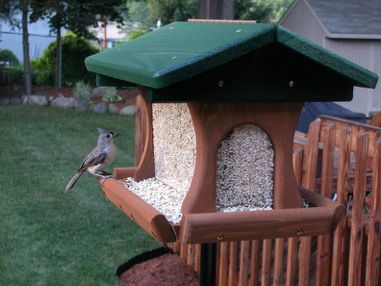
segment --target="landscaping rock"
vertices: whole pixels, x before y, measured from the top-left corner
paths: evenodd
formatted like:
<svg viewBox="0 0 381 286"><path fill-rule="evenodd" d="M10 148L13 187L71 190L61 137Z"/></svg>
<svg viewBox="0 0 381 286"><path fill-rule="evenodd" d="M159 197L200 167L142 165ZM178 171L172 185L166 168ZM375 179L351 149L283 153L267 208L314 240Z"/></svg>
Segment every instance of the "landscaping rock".
<svg viewBox="0 0 381 286"><path fill-rule="evenodd" d="M14 105L18 105L22 103L21 99L18 97L14 97L10 98L10 104Z"/></svg>
<svg viewBox="0 0 381 286"><path fill-rule="evenodd" d="M129 105L120 110L119 114L124 115L130 116L134 116L136 113L136 106L134 105Z"/></svg>
<svg viewBox="0 0 381 286"><path fill-rule="evenodd" d="M70 97L66 97L60 96L52 100L50 104L52 105L50 106L66 109L75 107L74 106L74 98Z"/></svg>
<svg viewBox="0 0 381 286"><path fill-rule="evenodd" d="M26 96L25 94L22 99L23 104L26 104L40 106L45 106L49 105L49 101L47 96L43 95L32 95Z"/></svg>
<svg viewBox="0 0 381 286"><path fill-rule="evenodd" d="M28 97L26 95L22 95L24 96L21 96L21 103L24 105L28 104ZM50 103L50 100L49 101Z"/></svg>
<svg viewBox="0 0 381 286"><path fill-rule="evenodd" d="M77 111L87 111L89 108L89 102L84 100L75 100L74 107Z"/></svg>
<svg viewBox="0 0 381 286"><path fill-rule="evenodd" d="M108 111L111 113L118 113L120 109L117 104L111 103L108 105Z"/></svg>
<svg viewBox="0 0 381 286"><path fill-rule="evenodd" d="M97 87L92 90L91 97L100 97L100 98L106 94L108 90L112 89L114 87L104 86L99 86L101 87Z"/></svg>
<svg viewBox="0 0 381 286"><path fill-rule="evenodd" d="M6 105L10 104L10 99L8 98L0 98L0 105Z"/></svg>
<svg viewBox="0 0 381 286"><path fill-rule="evenodd" d="M93 112L99 113L103 113L107 112L108 107L107 104L108 103L101 102L96 104L91 108Z"/></svg>

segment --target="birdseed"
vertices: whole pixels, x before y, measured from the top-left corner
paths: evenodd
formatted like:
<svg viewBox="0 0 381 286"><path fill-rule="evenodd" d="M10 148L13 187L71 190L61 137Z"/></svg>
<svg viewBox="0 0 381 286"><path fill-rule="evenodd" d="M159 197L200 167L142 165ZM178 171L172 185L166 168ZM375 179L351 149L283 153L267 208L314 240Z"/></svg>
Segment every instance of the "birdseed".
<svg viewBox="0 0 381 286"><path fill-rule="evenodd" d="M151 178L139 181L139 182L134 181L133 178L127 178L124 182L124 186L132 192L137 195L147 203L164 215L168 221L175 223L180 223L182 215L181 212L181 206L183 201L185 197L185 193L181 192L174 188L162 182L156 178Z"/></svg>
<svg viewBox="0 0 381 286"><path fill-rule="evenodd" d="M194 128L191 116L187 104L183 103L168 103L160 104L152 104L153 128L154 162L155 164L155 175L157 179L183 193L187 192L190 186L193 175L196 155L196 141Z"/></svg>
<svg viewBox="0 0 381 286"><path fill-rule="evenodd" d="M181 210L183 201L190 186L194 170L196 154L196 142L195 133L190 113L186 104L165 103L165 104L152 104L154 157L155 169L155 178L151 178L137 182L128 177L124 182L125 187L140 197L149 204L163 214L173 223L180 223L182 215ZM216 206L217 212L226 212L271 210L273 203L272 196L273 188L274 154L273 146L266 133L255 125L244 125L235 128L221 143L217 156Z"/></svg>
<svg viewBox="0 0 381 286"><path fill-rule="evenodd" d="M253 125L245 125L234 128L232 131L221 143L217 153L217 186L216 191L217 195L216 199L217 209L230 208L232 207L244 210L248 208L258 208L263 209L271 208L273 204L272 198L273 188L274 154L273 146L266 133L259 128Z"/></svg>

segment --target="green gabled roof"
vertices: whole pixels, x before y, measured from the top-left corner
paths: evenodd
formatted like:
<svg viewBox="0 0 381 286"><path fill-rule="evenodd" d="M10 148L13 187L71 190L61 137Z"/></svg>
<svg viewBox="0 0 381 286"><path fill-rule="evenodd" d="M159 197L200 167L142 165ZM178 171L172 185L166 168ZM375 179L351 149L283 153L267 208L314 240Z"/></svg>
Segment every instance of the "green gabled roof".
<svg viewBox="0 0 381 286"><path fill-rule="evenodd" d="M358 86L374 88L378 78L376 74L350 62L312 43L297 36L279 25L268 24L226 23L194 22L175 22L162 28L144 35L121 46L110 49L89 57L85 61L88 70L104 76L155 89L161 89L213 69L269 44L277 43L290 49L310 60L330 70Z"/></svg>

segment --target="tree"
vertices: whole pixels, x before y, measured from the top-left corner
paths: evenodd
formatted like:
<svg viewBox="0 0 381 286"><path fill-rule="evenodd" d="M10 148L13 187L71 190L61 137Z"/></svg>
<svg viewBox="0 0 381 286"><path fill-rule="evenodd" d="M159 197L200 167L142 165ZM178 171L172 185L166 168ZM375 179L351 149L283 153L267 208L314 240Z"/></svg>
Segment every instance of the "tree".
<svg viewBox="0 0 381 286"><path fill-rule="evenodd" d="M20 65L19 61L16 56L11 50L7 49L0 49L0 62L5 62L9 63L10 66L16 66Z"/></svg>
<svg viewBox="0 0 381 286"><path fill-rule="evenodd" d="M19 21L14 17L20 8L18 4L19 1L1 0L0 1L0 20L8 23L12 26L17 26L19 25ZM0 21L0 26L1 26L1 22Z"/></svg>
<svg viewBox="0 0 381 286"><path fill-rule="evenodd" d="M126 5L128 10L124 18L129 22L135 24L140 24L144 28L149 29L156 26L157 21L160 20L163 24L167 24L176 21L183 21L192 18L196 17L197 13L198 4L198 0L139 0L131 0L133 1L128 1ZM128 27L129 30L134 28Z"/></svg>
<svg viewBox="0 0 381 286"><path fill-rule="evenodd" d="M76 82L81 81L94 85L95 83L95 74L87 71L84 62L85 58L100 51L90 44L87 40L72 33L67 33L62 37L61 42L62 54L65 59L65 63L62 69L62 81L64 86L74 86ZM40 57L33 62L36 83L40 85L52 85L55 81L55 65L58 43L55 41L50 44L44 51Z"/></svg>
<svg viewBox="0 0 381 286"><path fill-rule="evenodd" d="M199 3L199 12L198 14L199 18L206 19L234 19L235 4L236 0L200 0Z"/></svg>
<svg viewBox="0 0 381 286"><path fill-rule="evenodd" d="M100 0L96 1L84 0L64 0L66 1L54 0L47 1L43 0L32 0L32 11L31 18L33 22L41 18L46 18L52 31L56 33L57 48L56 61L55 86L61 87L62 81L62 64L61 29L64 28L73 32L79 36L82 36L86 38L95 38L88 30L88 27L96 25L98 21L103 21L105 26L109 20L113 21L115 20L121 22L122 18L119 12L120 11L114 7L120 6L123 1L121 0Z"/></svg>
<svg viewBox="0 0 381 286"><path fill-rule="evenodd" d="M2 0L0 3L0 19L7 22L11 25L16 26L19 24L17 18L14 16L20 12L22 16L21 22L22 32L23 58L24 78L25 88L25 92L28 97L31 94L32 86L31 70L29 48L29 34L28 30L29 14L29 0Z"/></svg>
<svg viewBox="0 0 381 286"><path fill-rule="evenodd" d="M286 10L293 0L237 0L236 5L235 18L243 20L255 20L258 22L274 22L279 20L282 15Z"/></svg>
<svg viewBox="0 0 381 286"><path fill-rule="evenodd" d="M156 22L159 18L165 24L175 21L183 21L196 16L197 12L198 0L163 0L159 1L155 0L148 0L148 5L151 17L153 20L154 18Z"/></svg>
<svg viewBox="0 0 381 286"><path fill-rule="evenodd" d="M22 32L23 54L23 61L24 73L25 87L25 91L27 96L31 95L32 87L31 65L30 63L29 42L28 22L29 4L29 0L23 0L22 3Z"/></svg>

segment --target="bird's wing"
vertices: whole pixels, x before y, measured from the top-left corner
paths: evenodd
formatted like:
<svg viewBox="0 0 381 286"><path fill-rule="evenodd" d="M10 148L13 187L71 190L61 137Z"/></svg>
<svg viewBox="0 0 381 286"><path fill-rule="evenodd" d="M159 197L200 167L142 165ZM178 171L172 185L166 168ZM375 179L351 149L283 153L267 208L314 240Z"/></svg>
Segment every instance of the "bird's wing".
<svg viewBox="0 0 381 286"><path fill-rule="evenodd" d="M84 160L81 166L78 171L85 170L89 167L94 166L100 164L104 162L107 156L106 152L100 152L96 149L89 153L89 154Z"/></svg>

